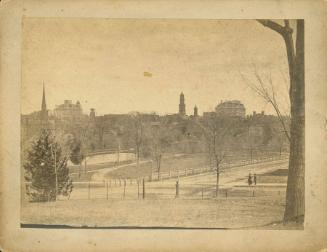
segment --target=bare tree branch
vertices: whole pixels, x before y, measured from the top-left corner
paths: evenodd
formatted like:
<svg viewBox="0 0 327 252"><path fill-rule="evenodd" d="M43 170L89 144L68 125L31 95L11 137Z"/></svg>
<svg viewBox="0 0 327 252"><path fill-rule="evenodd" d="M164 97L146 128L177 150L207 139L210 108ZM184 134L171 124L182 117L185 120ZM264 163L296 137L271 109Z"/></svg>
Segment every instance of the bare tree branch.
<svg viewBox="0 0 327 252"><path fill-rule="evenodd" d="M288 141L290 141L290 135L288 131L282 114L280 111L278 103L276 99L276 93L274 89L271 74L268 78L268 82L269 82L271 91L268 90L265 84L265 82L262 78L258 72L256 67L254 65L254 74L256 78L258 85L254 84L247 80L246 79L242 73L240 72L242 78L250 87L256 93L264 99L264 100L272 105L282 126Z"/></svg>
<svg viewBox="0 0 327 252"><path fill-rule="evenodd" d="M277 32L283 36L285 35L285 31L284 27L277 23L270 20L266 20L258 19L257 21L263 25L263 26L268 27L273 30Z"/></svg>
<svg viewBox="0 0 327 252"><path fill-rule="evenodd" d="M292 100L292 90L293 74L294 73L293 69L295 58L295 51L293 39L292 35L294 30L290 27L289 20L284 20L284 22L285 26L282 26L270 20L257 20L259 23L275 31L281 35L283 37L287 51L287 55L289 67L290 83L290 87L289 92L290 100Z"/></svg>

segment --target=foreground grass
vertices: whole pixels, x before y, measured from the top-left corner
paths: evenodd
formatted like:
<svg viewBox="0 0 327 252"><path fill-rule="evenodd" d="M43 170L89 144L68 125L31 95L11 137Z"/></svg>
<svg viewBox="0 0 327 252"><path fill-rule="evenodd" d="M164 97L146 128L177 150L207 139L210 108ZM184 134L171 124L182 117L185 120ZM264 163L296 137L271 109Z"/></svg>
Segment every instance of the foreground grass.
<svg viewBox="0 0 327 252"><path fill-rule="evenodd" d="M284 228L279 224L274 225L271 223L278 223L282 220L285 204L284 205L285 193L270 196L252 197L237 197L199 200L189 199L163 199L159 200L139 199L122 200L118 199L68 200L46 203L26 203L22 206L21 219L22 223L62 225L98 227L124 227L128 226L137 227L181 227L204 228L248 228L279 229Z"/></svg>

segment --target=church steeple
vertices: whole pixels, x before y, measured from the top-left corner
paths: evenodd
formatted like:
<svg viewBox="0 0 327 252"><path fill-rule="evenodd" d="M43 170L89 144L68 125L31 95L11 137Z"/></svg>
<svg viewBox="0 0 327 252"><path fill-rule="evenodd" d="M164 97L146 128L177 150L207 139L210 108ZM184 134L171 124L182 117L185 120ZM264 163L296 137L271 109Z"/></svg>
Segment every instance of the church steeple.
<svg viewBox="0 0 327 252"><path fill-rule="evenodd" d="M43 89L42 104L41 109L42 111L46 111L46 104L45 93L44 82L43 85Z"/></svg>
<svg viewBox="0 0 327 252"><path fill-rule="evenodd" d="M48 118L48 114L46 104L45 91L44 82L43 84L43 94L42 98L41 113L41 119L43 120L47 120Z"/></svg>
<svg viewBox="0 0 327 252"><path fill-rule="evenodd" d="M179 111L180 116L181 115L185 115L186 114L185 107L185 103L183 91L180 95Z"/></svg>

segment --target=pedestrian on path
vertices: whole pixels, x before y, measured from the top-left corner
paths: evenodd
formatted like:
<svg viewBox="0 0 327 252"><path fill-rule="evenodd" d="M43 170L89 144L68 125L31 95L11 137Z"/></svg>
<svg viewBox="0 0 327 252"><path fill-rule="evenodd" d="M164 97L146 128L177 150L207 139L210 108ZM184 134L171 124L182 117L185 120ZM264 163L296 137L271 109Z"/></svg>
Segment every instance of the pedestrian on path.
<svg viewBox="0 0 327 252"><path fill-rule="evenodd" d="M179 180L177 180L176 183L176 193L175 197L178 198L179 196Z"/></svg>
<svg viewBox="0 0 327 252"><path fill-rule="evenodd" d="M249 173L248 180L248 185L251 186L252 184L252 177L251 173Z"/></svg>

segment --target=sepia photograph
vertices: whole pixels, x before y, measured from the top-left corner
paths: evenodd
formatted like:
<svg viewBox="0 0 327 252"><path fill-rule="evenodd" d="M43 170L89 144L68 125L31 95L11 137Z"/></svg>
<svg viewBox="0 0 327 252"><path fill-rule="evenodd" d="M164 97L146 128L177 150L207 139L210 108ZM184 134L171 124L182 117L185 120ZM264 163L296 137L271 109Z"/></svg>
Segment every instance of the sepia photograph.
<svg viewBox="0 0 327 252"><path fill-rule="evenodd" d="M21 193L20 228L185 229L303 229L305 213L305 116L304 39L305 23L303 19L170 19L27 17L22 19L20 144L21 150L20 185Z"/></svg>

